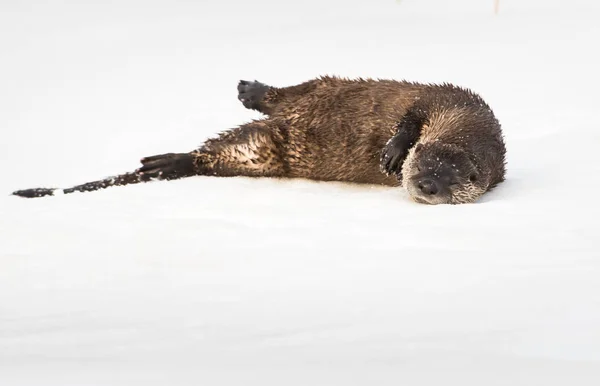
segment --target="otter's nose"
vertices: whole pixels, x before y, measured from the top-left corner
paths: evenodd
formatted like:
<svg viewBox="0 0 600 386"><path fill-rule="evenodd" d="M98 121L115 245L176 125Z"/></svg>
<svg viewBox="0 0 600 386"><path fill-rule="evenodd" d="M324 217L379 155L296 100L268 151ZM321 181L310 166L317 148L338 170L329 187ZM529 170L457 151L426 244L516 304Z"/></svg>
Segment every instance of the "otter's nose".
<svg viewBox="0 0 600 386"><path fill-rule="evenodd" d="M434 195L438 193L438 188L436 184L433 180L429 179L424 179L419 182L418 186L422 193L426 195Z"/></svg>

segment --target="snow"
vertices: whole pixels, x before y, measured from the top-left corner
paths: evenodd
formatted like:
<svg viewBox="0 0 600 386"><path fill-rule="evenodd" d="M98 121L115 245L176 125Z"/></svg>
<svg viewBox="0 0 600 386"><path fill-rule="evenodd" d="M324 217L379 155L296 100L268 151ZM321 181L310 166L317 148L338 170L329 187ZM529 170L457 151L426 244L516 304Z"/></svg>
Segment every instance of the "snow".
<svg viewBox="0 0 600 386"><path fill-rule="evenodd" d="M440 385L596 385L600 383L600 258L597 243L600 213L595 195L600 187L598 106L600 6L588 1L501 0L499 15L493 15L493 1L440 0L292 2L258 1L181 2L127 0L113 3L5 1L0 5L0 156L3 164L0 203L0 385ZM501 120L508 148L508 180L474 205L428 206L412 203L402 189L292 180L202 177L108 189L103 191L27 200L7 195L13 190L41 186L66 187L134 169L140 157L159 153L192 150L210 135L260 116L243 108L235 96L239 78L286 86L325 74L457 83L481 94Z"/></svg>

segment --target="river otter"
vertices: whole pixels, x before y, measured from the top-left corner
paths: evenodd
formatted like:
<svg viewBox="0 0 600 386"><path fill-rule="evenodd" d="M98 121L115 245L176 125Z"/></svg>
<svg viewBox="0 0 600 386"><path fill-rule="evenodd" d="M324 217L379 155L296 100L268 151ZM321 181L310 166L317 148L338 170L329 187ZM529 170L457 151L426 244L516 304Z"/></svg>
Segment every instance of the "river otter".
<svg viewBox="0 0 600 386"><path fill-rule="evenodd" d="M201 147L188 153L170 153L142 158L140 167L136 171L62 190L63 192L88 191L158 179L169 180L198 175L303 178L325 181L342 181L393 186L403 185L416 201L431 204L472 202L504 179L505 149L499 124L491 110L479 96L468 90L448 84L429 85L400 81L363 79L353 80L334 77L322 77L291 87L277 88L255 81L239 81L238 98L246 108L257 110L267 116L222 133L216 138L207 140ZM13 193L25 197L36 197L53 194L54 189L28 189Z"/></svg>

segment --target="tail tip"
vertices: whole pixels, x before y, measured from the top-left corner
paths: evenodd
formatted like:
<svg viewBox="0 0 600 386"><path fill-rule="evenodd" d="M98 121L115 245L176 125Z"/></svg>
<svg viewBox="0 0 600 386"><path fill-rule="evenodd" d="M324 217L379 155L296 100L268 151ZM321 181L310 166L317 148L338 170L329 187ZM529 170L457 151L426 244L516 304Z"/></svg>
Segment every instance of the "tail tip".
<svg viewBox="0 0 600 386"><path fill-rule="evenodd" d="M54 193L56 189L46 188L34 188L32 189L27 189L14 191L12 194L13 195L25 198L34 198L54 195Z"/></svg>

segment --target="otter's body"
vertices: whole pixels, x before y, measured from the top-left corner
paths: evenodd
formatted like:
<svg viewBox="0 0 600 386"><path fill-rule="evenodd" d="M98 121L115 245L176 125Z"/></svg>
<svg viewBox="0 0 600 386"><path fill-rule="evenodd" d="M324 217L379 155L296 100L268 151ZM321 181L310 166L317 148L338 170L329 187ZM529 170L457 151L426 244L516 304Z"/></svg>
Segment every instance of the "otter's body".
<svg viewBox="0 0 600 386"><path fill-rule="evenodd" d="M386 143L395 133L397 124L418 95L424 91L424 87L405 82L362 80L355 81L329 77L324 77L293 87L278 89L265 86L257 82L241 82L239 86L240 94L239 98L246 101L247 106L267 115L265 119L258 120L224 133L220 138L208 141L199 151L211 153L215 149L231 148L225 154L227 158L222 164L235 165L233 174L313 179L327 181L342 181L396 186L400 183L395 176L387 175L380 170L380 154ZM252 93L263 87L268 88L258 103L248 103L247 97L252 99ZM253 134L250 141L245 140L248 130ZM237 138L243 139L239 145L235 145ZM252 162L258 158L261 162Z"/></svg>
<svg viewBox="0 0 600 386"><path fill-rule="evenodd" d="M173 179L197 175L301 178L326 181L340 181L396 186L403 184L417 201L431 203L455 203L472 201L504 179L504 146L499 125L488 106L475 93L450 85L430 85L388 80L351 80L332 77L322 77L293 87L276 88L257 82L241 81L238 87L238 97L245 106L265 114L264 118L239 126L205 142L200 148L189 153L158 155L142 159L143 166L134 173L126 174L127 178L116 178L81 185L80 191L111 186L105 181L114 181L115 185L158 179ZM427 167L430 173L420 171L420 153L426 158L439 158L439 167L432 164ZM442 171L452 177L437 178L437 174ZM455 189L466 189L471 193L463 194ZM432 184L423 187L424 178ZM455 165L443 163L446 158Z"/></svg>

